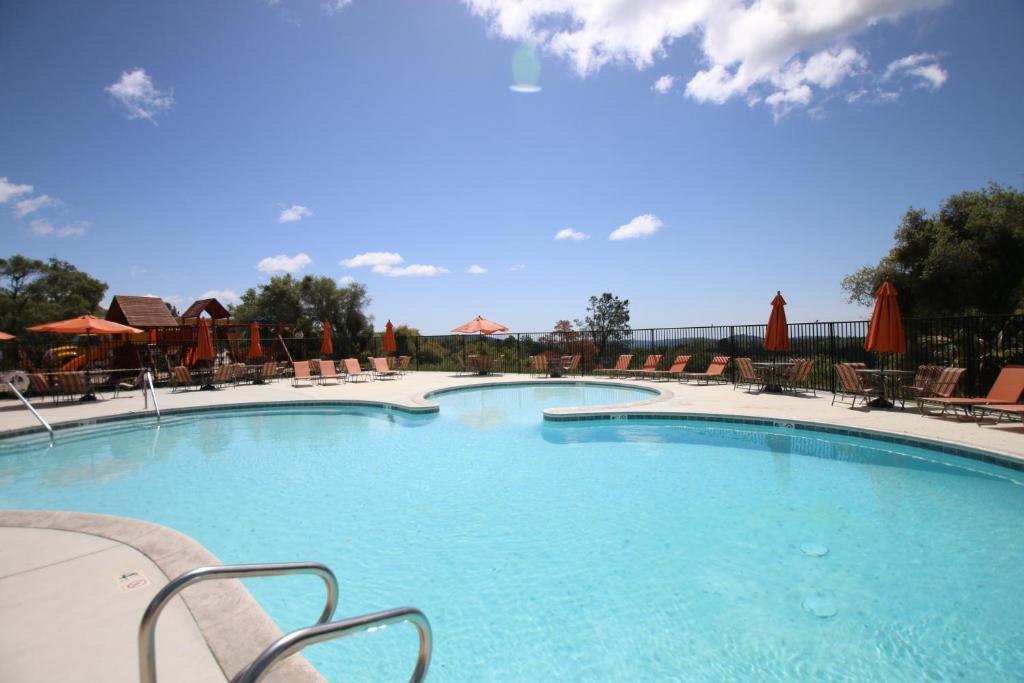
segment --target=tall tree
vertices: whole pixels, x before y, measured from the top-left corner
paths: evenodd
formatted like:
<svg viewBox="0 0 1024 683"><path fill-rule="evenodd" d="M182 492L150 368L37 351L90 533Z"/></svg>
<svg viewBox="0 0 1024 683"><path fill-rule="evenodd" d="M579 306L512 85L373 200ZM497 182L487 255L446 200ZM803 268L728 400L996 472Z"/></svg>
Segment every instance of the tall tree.
<svg viewBox="0 0 1024 683"><path fill-rule="evenodd" d="M597 347L599 355L603 355L609 344L623 340L630 329L629 301L617 297L610 293L603 293L600 297L590 296L586 317L582 320L576 320L577 327L589 333Z"/></svg>
<svg viewBox="0 0 1024 683"><path fill-rule="evenodd" d="M54 258L45 262L17 255L0 260L0 329L11 331L20 330L28 326L84 314L96 314L100 312L99 304L106 292L107 285L83 272L70 263Z"/></svg>
<svg viewBox="0 0 1024 683"><path fill-rule="evenodd" d="M1024 193L996 184L991 184L983 190L963 192L947 198L936 213L930 214L921 209L908 209L895 233L895 246L875 266L865 266L841 281L850 302L872 305L876 289L885 280L891 280L897 288L902 312L907 315L930 316L1010 313L1024 308L1024 223Z"/></svg>

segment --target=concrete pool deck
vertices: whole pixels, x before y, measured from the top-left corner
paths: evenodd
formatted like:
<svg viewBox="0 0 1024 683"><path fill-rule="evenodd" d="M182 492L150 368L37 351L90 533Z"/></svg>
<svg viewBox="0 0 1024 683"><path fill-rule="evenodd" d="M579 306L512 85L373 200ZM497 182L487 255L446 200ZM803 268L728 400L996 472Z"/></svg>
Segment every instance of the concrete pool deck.
<svg viewBox="0 0 1024 683"><path fill-rule="evenodd" d="M67 512L0 511L0 623L6 636L0 640L0 680L35 681L136 681L135 640L139 619L151 596L172 577L197 566L220 563L208 551L178 532L137 520ZM546 418L605 414L674 414L722 416L817 424L913 438L995 453L1019 466L1024 464L1024 428L1019 421L978 427L973 420L919 416L916 411L855 409L831 403L831 394L800 396L748 393L728 385L703 386L631 380L598 380L603 383L650 388L660 394L628 405L548 410ZM160 681L225 681L281 633L238 581L197 585L173 600L161 621L157 643ZM421 372L397 380L294 388L286 380L259 386L241 386L210 392L157 390L158 401L164 413L216 407L349 402L392 406L415 413L437 410L430 393L455 388L529 382L552 384L574 380L539 380L517 375L477 377ZM142 394L137 391L112 399L88 403L33 402L61 439L61 427L125 417L145 417ZM0 403L0 436L39 428L33 417L20 403L3 399ZM323 680L301 657L292 657L266 680L302 682ZM135 573L145 576L145 586L124 589Z"/></svg>

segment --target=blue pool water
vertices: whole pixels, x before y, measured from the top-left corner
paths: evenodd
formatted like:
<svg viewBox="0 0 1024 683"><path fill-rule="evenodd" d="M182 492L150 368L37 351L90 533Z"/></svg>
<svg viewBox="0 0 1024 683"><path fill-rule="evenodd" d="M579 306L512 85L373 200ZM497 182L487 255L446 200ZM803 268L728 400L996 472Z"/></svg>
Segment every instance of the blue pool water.
<svg viewBox="0 0 1024 683"><path fill-rule="evenodd" d="M66 509L127 515L175 527L207 546L225 562L318 560L334 568L341 583L339 617L410 604L426 611L436 638L429 681L502 681L1019 681L1024 679L1021 615L1024 611L1024 489L1019 472L871 440L756 426L674 421L542 423L543 407L639 401L649 396L628 388L534 385L439 394L440 414L421 417L372 409L310 408L195 415L169 420L159 431L141 424L61 436L55 448L0 446L0 507ZM397 626L305 651L310 660L334 681L405 681L414 662L416 641L413 627ZM316 578L249 580L246 585L285 630L307 625L318 615L323 597Z"/></svg>

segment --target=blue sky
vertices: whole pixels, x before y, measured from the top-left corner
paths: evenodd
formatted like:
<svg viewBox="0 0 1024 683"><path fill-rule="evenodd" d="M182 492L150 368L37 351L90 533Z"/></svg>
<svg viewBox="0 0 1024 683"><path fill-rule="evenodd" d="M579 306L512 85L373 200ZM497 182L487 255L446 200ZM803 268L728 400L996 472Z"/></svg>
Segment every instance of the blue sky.
<svg viewBox="0 0 1024 683"><path fill-rule="evenodd" d="M946 195L995 181L1021 187L1024 5L1017 0L975 2L928 0L765 0L761 3L648 0L429 0L240 0L210 3L143 2L4 3L0 8L0 223L4 252L66 259L110 284L110 294L157 294L182 305L211 290L228 300L278 271L352 277L368 285L378 326L387 319L441 333L481 312L519 331L547 330L557 319L582 317L588 296L608 290L631 301L634 327L756 322L766 319L775 290L782 289L791 321L859 318L870 312L844 303L840 278L883 255L907 207L935 208ZM513 92L513 60L528 67L535 54L540 76L517 72L540 92ZM587 239L554 238L563 230Z"/></svg>

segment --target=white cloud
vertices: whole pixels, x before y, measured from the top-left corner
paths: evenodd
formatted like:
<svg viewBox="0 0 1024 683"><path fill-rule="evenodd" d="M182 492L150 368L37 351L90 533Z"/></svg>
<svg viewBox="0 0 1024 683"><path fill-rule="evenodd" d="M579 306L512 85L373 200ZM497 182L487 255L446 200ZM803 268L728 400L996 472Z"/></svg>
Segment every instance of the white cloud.
<svg viewBox="0 0 1024 683"><path fill-rule="evenodd" d="M329 15L333 15L339 13L344 10L347 6L351 4L352 0L323 0L322 5L321 5L324 12Z"/></svg>
<svg viewBox="0 0 1024 683"><path fill-rule="evenodd" d="M130 277L135 278L146 273L147 269L143 267L136 265L132 265L130 268Z"/></svg>
<svg viewBox="0 0 1024 683"><path fill-rule="evenodd" d="M294 273L300 271L312 262L311 258L305 253L299 253L294 256L288 256L283 254L262 259L255 267L260 271L268 274L283 273Z"/></svg>
<svg viewBox="0 0 1024 683"><path fill-rule="evenodd" d="M573 230L569 228L565 228L556 233L554 240L569 240L580 241L589 239L590 235L582 232Z"/></svg>
<svg viewBox="0 0 1024 683"><path fill-rule="evenodd" d="M341 261L341 265L352 268L361 267L384 266L394 266L402 263L404 260L400 254L392 252L366 252Z"/></svg>
<svg viewBox="0 0 1024 683"><path fill-rule="evenodd" d="M517 272L522 270L526 268L525 264L519 263L521 264L515 264L507 268L507 271L512 272Z"/></svg>
<svg viewBox="0 0 1024 683"><path fill-rule="evenodd" d="M277 220L280 223L295 222L307 217L312 216L313 212L305 206L297 205L293 205L290 207L282 210Z"/></svg>
<svg viewBox="0 0 1024 683"><path fill-rule="evenodd" d="M487 268L475 264L470 266L467 270L468 273L476 275L480 275L484 274L488 272Z"/></svg>
<svg viewBox="0 0 1024 683"><path fill-rule="evenodd" d="M922 87L937 91L948 79L948 73L938 64L938 56L930 53L917 53L894 61L887 66L883 80L889 80L897 76L903 75L918 78L917 87Z"/></svg>
<svg viewBox="0 0 1024 683"><path fill-rule="evenodd" d="M659 77L652 86L652 90L660 94L666 94L671 90L676 79L670 75L664 75Z"/></svg>
<svg viewBox="0 0 1024 683"><path fill-rule="evenodd" d="M402 267L382 264L373 266L373 272L391 277L434 277L449 273L446 268L432 265L412 264Z"/></svg>
<svg viewBox="0 0 1024 683"><path fill-rule="evenodd" d="M129 119L145 119L156 125L155 116L169 109L174 103L173 94L169 91L162 91L155 87L151 78L142 68L136 68L132 71L122 73L118 81L105 87L105 91L114 97L127 110Z"/></svg>
<svg viewBox="0 0 1024 683"><path fill-rule="evenodd" d="M15 214L20 218L32 213L40 209L57 204L57 200L45 194L19 201L15 205Z"/></svg>
<svg viewBox="0 0 1024 683"><path fill-rule="evenodd" d="M33 186L25 184L18 184L10 182L7 177L0 177L0 204L5 203L11 199L33 191Z"/></svg>
<svg viewBox="0 0 1024 683"><path fill-rule="evenodd" d="M470 10L487 21L493 31L504 38L537 44L548 52L567 60L582 77L594 73L609 63L627 63L643 70L665 55L672 42L690 36L699 39L705 65L687 82L686 95L700 102L722 103L739 96L753 103L764 101L770 106L802 104L815 89L833 87L854 72L854 62L831 63L847 49L841 45L855 35L882 22L893 21L913 12L940 7L950 0L647 0L463 0ZM805 63L800 56L816 51ZM770 102L766 99L782 91ZM855 50L845 58L854 58Z"/></svg>
<svg viewBox="0 0 1024 683"><path fill-rule="evenodd" d="M240 303L241 300L239 296L235 291L228 289L223 289L221 290L208 290L199 295L196 299L202 299L215 298L224 305Z"/></svg>
<svg viewBox="0 0 1024 683"><path fill-rule="evenodd" d="M35 219L30 222L30 231L37 236L55 236L63 238L73 237L75 238L85 236L89 224L85 222L78 222L59 227L54 226L51 222L43 219Z"/></svg>
<svg viewBox="0 0 1024 683"><path fill-rule="evenodd" d="M345 275L337 279L337 284L343 287L347 286L355 282L357 280L353 276L349 275Z"/></svg>
<svg viewBox="0 0 1024 683"><path fill-rule="evenodd" d="M608 239L614 241L646 237L652 235L658 231L663 225L662 221L657 217L651 214L645 214L636 217L628 223L617 228L610 234Z"/></svg>

